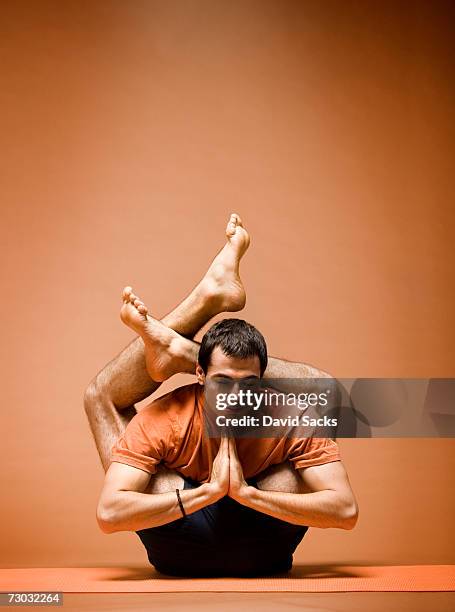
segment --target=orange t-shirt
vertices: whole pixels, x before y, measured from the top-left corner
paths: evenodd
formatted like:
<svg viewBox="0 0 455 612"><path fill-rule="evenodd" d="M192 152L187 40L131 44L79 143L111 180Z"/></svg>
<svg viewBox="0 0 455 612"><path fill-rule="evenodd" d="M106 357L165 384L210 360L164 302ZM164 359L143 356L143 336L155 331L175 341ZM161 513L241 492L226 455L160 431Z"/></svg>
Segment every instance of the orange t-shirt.
<svg viewBox="0 0 455 612"><path fill-rule="evenodd" d="M218 451L220 438L208 438L205 432L203 411L204 399L203 387L196 382L179 388L157 399L137 413L129 423L124 433L112 447L111 461L123 463L140 469L152 474L156 472L159 462L200 483L209 481L213 461ZM298 469L327 463L340 460L338 445L330 439L319 438L237 438L236 444L245 479L250 478L260 473L271 465L278 464L288 460Z"/></svg>

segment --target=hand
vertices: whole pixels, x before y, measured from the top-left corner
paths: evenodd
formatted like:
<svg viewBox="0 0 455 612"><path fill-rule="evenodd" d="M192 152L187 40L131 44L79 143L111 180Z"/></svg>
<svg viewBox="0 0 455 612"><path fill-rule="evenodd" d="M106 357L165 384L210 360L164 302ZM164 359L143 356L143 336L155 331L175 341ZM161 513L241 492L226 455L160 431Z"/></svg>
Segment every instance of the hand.
<svg viewBox="0 0 455 612"><path fill-rule="evenodd" d="M214 493L215 498L219 499L228 494L229 486L229 445L227 437L221 437L220 446L217 454L213 462L210 480L209 483Z"/></svg>
<svg viewBox="0 0 455 612"><path fill-rule="evenodd" d="M249 486L244 478L242 465L241 464L237 452L236 443L234 438L229 438L229 486L228 495L235 500L238 501L244 496L246 490Z"/></svg>

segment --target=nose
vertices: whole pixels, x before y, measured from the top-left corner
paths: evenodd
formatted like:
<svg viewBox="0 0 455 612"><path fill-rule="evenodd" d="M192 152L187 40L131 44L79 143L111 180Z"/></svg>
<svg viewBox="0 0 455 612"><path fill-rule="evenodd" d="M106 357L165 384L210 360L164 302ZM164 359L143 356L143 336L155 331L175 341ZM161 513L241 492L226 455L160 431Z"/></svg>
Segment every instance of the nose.
<svg viewBox="0 0 455 612"><path fill-rule="evenodd" d="M239 394L240 386L240 382L236 381L233 381L231 388L231 393L238 395Z"/></svg>

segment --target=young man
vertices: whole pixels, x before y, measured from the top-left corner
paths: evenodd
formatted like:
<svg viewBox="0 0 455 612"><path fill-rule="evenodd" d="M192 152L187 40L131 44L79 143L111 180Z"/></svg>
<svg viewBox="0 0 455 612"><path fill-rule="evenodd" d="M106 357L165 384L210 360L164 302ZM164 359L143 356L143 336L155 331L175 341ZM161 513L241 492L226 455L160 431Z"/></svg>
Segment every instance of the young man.
<svg viewBox="0 0 455 612"><path fill-rule="evenodd" d="M138 334L139 338L97 376L86 392L86 409L103 464L107 470L97 512L98 523L104 532L135 531L145 546L151 563L165 574L194 576L227 575L262 575L290 570L292 563L292 554L309 526L351 529L357 520L357 505L335 443L331 439L293 438L209 438L204 432L204 384L221 380L236 382L264 376L271 378L328 378L327 374L305 365L268 358L264 338L252 325L238 319L226 319L214 325L205 335L200 346L190 339L216 313L243 309L245 294L239 275L239 261L249 245L249 237L238 215L232 215L227 227L227 243L215 259L204 278L186 300L161 322L151 318L145 305L126 287L123 295L122 320ZM156 400L133 417L133 404L153 392L161 382L178 372L195 373L198 382L180 388Z"/></svg>

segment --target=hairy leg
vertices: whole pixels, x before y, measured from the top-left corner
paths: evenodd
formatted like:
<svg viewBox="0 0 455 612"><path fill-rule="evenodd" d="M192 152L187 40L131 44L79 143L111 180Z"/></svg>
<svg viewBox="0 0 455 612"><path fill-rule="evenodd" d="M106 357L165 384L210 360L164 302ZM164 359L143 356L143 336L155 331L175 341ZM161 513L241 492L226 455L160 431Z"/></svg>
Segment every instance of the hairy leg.
<svg viewBox="0 0 455 612"><path fill-rule="evenodd" d="M292 362L274 357L270 357L268 361L268 365L263 377L269 379L280 379L279 385L275 385L281 392L296 393L310 393L330 390L333 405L336 405L341 399L341 388L337 380L325 371L305 363Z"/></svg>
<svg viewBox="0 0 455 612"><path fill-rule="evenodd" d="M182 476L174 470L169 469L161 464L158 467L157 471L151 478L148 485L144 491L144 493L153 494L165 493L175 491L176 488L183 489L184 485L184 481Z"/></svg>
<svg viewBox="0 0 455 612"><path fill-rule="evenodd" d="M258 488L262 490L295 493L305 493L309 492L305 486L301 477L288 461L271 466L262 472L257 478L257 482Z"/></svg>
<svg viewBox="0 0 455 612"><path fill-rule="evenodd" d="M148 313L148 309L142 300L133 294L131 287L125 287L123 294L123 304L120 315L123 322L137 333L143 341L145 364L148 375L155 383L159 383L169 378L176 373L187 373L194 374L198 353L198 344L180 334L175 330L154 318Z"/></svg>
<svg viewBox="0 0 455 612"><path fill-rule="evenodd" d="M293 362L274 357L269 357L267 368L264 376L267 378L312 379L325 378L331 378L331 375L324 371L304 363Z"/></svg>
<svg viewBox="0 0 455 612"><path fill-rule="evenodd" d="M199 349L199 343L183 336L160 321L153 318L144 302L132 293L131 287L126 287L123 296L124 304L121 311L121 317L124 323L138 333L143 342L144 348L146 368L151 379L157 382L163 381L178 373L194 373L196 368ZM314 387L318 380L322 378L326 381L324 385L330 384L332 377L325 372L307 364L270 357L264 377L270 379L279 379L283 381L283 389L297 387L302 391Z"/></svg>
<svg viewBox="0 0 455 612"><path fill-rule="evenodd" d="M158 381L154 381L147 371L146 356L146 347L143 338L139 336L101 370L87 388L84 398L85 409L100 457L105 471L109 466L111 448L136 412L134 404L146 398L159 387L160 375ZM246 299L244 289L239 276L239 263L249 244L249 237L238 215L231 215L226 230L227 242L215 258L205 275L188 297L183 300L174 310L162 319L164 326L177 332L183 337L191 337L215 315L225 311L235 311L243 308ZM134 305L138 298L131 291L128 295L128 302Z"/></svg>

